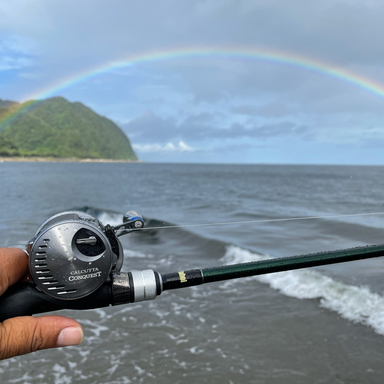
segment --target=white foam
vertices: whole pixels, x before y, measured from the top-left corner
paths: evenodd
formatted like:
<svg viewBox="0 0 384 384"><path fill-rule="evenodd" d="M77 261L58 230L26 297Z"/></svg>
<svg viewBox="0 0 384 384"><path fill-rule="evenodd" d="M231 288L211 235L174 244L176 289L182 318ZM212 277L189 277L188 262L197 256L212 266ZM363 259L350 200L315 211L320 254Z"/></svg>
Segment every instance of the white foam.
<svg viewBox="0 0 384 384"><path fill-rule="evenodd" d="M137 371L139 375L143 375L145 372L145 370L140 367L136 364L134 364L134 367Z"/></svg>
<svg viewBox="0 0 384 384"><path fill-rule="evenodd" d="M109 328L105 326L99 324L93 321L89 320L83 320L82 323L89 326L88 329L89 331L93 332L96 337L99 338L101 333L101 332L108 331L109 331Z"/></svg>
<svg viewBox="0 0 384 384"><path fill-rule="evenodd" d="M65 367L61 366L60 364L56 363L53 367L53 374L55 378L55 384L70 384L72 383L72 379L70 376L66 375L65 376L66 371Z"/></svg>
<svg viewBox="0 0 384 384"><path fill-rule="evenodd" d="M22 377L14 379L8 380L9 383L17 383L19 382L28 383L30 379L31 380L34 378L32 377L27 373L24 373L24 375Z"/></svg>
<svg viewBox="0 0 384 384"><path fill-rule="evenodd" d="M124 255L125 257L136 258L140 258L151 259L155 256L148 254L146 254L136 250L133 250L124 248Z"/></svg>
<svg viewBox="0 0 384 384"><path fill-rule="evenodd" d="M195 347L192 347L188 350L193 354L199 354L204 353L204 349L199 349L199 347L197 346L193 346Z"/></svg>
<svg viewBox="0 0 384 384"><path fill-rule="evenodd" d="M282 293L282 294L300 299L312 299L319 298L321 306L336 312L346 319L372 327L379 334L384 335L384 297L376 293L370 291L368 287L350 285L335 280L316 271L310 270L300 270L255 276L254 279L266 284ZM268 259L271 257L254 253L235 246L229 246L225 255L221 260L226 264L241 263Z"/></svg>
<svg viewBox="0 0 384 384"><path fill-rule="evenodd" d="M113 226L121 224L123 219L123 215L122 214L118 214L103 212L97 217L99 221L101 221L104 225L109 224Z"/></svg>

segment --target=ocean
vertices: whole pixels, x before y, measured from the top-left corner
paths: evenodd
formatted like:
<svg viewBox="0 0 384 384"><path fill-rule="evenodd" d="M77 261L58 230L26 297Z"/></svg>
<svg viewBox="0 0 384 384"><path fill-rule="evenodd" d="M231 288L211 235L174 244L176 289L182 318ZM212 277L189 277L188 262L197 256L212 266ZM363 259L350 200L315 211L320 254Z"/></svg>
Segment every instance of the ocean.
<svg viewBox="0 0 384 384"><path fill-rule="evenodd" d="M80 346L42 351L0 362L0 383L66 383L279 383L382 383L384 371L384 259L375 259L228 281L166 292L153 301L86 311L61 311L81 322L85 332L85 340ZM24 247L41 223L53 214L66 210L81 209L95 216L105 224L117 225L126 211L135 210L143 214L147 226L170 225L196 225L132 233L121 238L125 254L123 270L151 268L163 273L357 246L384 242L384 215L331 217L323 219L238 223L246 221L272 220L293 217L332 216L384 212L384 167L374 166L234 165L124 163L16 163L0 162L0 246ZM197 226L199 224L237 222L229 225Z"/></svg>

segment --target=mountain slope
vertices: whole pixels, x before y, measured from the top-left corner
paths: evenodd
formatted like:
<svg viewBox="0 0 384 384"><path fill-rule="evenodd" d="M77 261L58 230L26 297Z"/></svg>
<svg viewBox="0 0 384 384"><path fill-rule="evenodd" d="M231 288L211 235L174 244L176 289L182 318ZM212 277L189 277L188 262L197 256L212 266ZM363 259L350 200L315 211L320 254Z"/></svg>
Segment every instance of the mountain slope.
<svg viewBox="0 0 384 384"><path fill-rule="evenodd" d="M0 156L16 156L20 155L20 153L15 145L11 142L5 139L0 135Z"/></svg>
<svg viewBox="0 0 384 384"><path fill-rule="evenodd" d="M28 111L12 121L0 132L0 136L7 146L12 148L25 156L44 156L61 157L117 159L138 160L127 137L117 125L110 120L97 114L83 104L77 102L72 103L61 97L55 97L38 103L31 107ZM0 153L2 143L0 141ZM28 104L24 103L22 107Z"/></svg>
<svg viewBox="0 0 384 384"><path fill-rule="evenodd" d="M0 131L2 130L2 126L1 122L11 113L17 110L20 105L21 104L12 101L4 100L0 99Z"/></svg>
<svg viewBox="0 0 384 384"><path fill-rule="evenodd" d="M19 105L19 103L12 101L8 100L4 100L0 99L0 108L5 107L15 106Z"/></svg>

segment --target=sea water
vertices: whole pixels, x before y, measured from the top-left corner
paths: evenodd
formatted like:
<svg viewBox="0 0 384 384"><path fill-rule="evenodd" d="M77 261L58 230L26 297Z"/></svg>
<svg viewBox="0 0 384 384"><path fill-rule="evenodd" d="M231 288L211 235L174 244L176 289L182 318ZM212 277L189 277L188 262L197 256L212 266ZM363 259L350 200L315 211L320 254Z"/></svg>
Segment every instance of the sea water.
<svg viewBox="0 0 384 384"><path fill-rule="evenodd" d="M7 383L277 383L382 383L384 370L384 259L375 259L228 281L163 293L154 301L87 311L62 311L64 315L73 317L83 325L86 338L81 346L38 352L0 362L0 383ZM119 224L125 211L137 210L144 216L147 226L180 225L268 220L295 217L348 215L384 211L384 167L332 166L227 165L148 164L142 163L5 163L0 163L0 246L24 246L47 217L64 210L81 209L99 218L104 223ZM373 215L290 221L283 221L162 229L134 233L121 238L125 252L124 270L152 268L162 273L349 247L384 242L384 215Z"/></svg>

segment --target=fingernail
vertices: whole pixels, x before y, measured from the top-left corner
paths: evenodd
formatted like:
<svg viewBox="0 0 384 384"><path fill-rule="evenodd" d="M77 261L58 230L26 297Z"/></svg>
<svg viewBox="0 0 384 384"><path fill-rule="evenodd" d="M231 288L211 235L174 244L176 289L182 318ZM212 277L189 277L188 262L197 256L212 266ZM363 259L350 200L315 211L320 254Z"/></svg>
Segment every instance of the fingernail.
<svg viewBox="0 0 384 384"><path fill-rule="evenodd" d="M80 344L83 341L84 337L83 331L81 328L77 327L70 327L62 330L58 337L57 342L57 346L59 347L72 346Z"/></svg>

